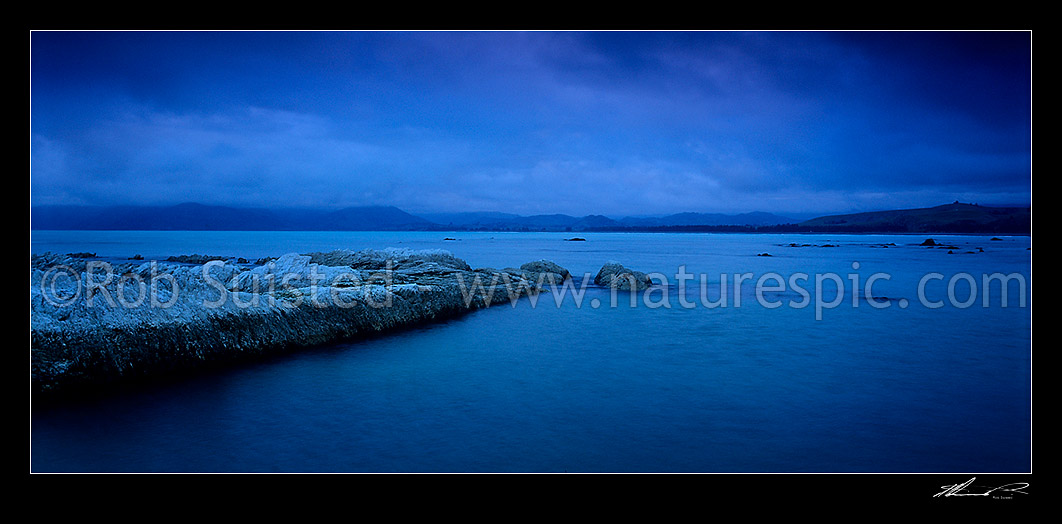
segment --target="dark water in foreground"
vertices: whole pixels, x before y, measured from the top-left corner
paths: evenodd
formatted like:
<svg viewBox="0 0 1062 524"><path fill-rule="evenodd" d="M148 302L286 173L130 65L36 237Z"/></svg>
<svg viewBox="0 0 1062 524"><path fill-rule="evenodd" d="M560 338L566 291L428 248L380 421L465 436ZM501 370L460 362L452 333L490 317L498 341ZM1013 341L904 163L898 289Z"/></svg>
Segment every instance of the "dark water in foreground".
<svg viewBox="0 0 1062 524"><path fill-rule="evenodd" d="M587 242L563 242L564 234L312 233L34 232L33 251L89 251L115 257L202 253L252 257L338 248L397 247L449 249L475 266L505 267L540 258L550 258L580 275L613 258L637 269L668 274L671 285L631 307L625 297L613 308L607 290L589 287L579 307L571 295L558 308L552 295L489 308L452 321L354 343L338 344L153 387L32 413L31 471L300 472L1019 472L1031 470L1031 255L1029 238L934 237L964 248L953 254L915 246L922 236L586 234ZM863 282L875 272L889 275L874 283L874 295L891 305L879 309L846 293L835 307L815 309L814 274L835 272L847 286L853 273ZM997 281L984 308L981 293L969 307L955 306L969 297L969 281L956 279L954 301L946 296L953 275L970 274L980 288L982 274L1021 274L1028 290L1024 308L1019 302L1018 283L1011 283L1005 308ZM766 273L811 275L802 285L813 301L806 308L792 305L802 297L793 288L766 293L767 302L757 301L754 283ZM722 273L731 292L725 306L710 308L700 302L702 273L710 302L719 298ZM696 305L682 308L676 272L681 264L693 275L682 298ZM930 272L943 277L927 281L924 301L917 294L919 280ZM735 293L734 273L754 274ZM826 281L821 302L834 299L834 282Z"/></svg>

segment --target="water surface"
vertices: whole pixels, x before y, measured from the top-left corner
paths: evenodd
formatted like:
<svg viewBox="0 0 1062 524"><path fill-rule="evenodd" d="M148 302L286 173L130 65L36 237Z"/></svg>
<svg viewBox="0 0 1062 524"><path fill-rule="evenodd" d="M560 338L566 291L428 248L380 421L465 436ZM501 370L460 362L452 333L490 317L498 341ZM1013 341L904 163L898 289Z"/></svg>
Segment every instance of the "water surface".
<svg viewBox="0 0 1062 524"><path fill-rule="evenodd" d="M370 248L448 249L475 267L507 267L542 258L554 260L581 278L612 258L641 271L662 273L671 285L611 308L608 290L587 286L580 304L569 294L559 307L551 294L493 307L450 321L363 341L335 344L192 378L31 413L32 471L289 472L1023 472L1031 470L1031 251L1028 237L934 236L959 248L951 251L918 247L923 237L892 235L581 234L587 242L567 242L568 233L308 232L39 232L31 236L32 252L92 252L111 260L193 253L257 258L285 253ZM836 273L846 285L835 308L794 307L802 296L790 287L756 297L755 280L768 273L809 275L802 285L814 297L814 274ZM999 287L989 289L989 307L983 307L983 288L969 307L956 307L969 296L968 281L957 279L949 302L947 285L954 275L970 274L980 288L982 274L1019 274L1026 282L1025 308L1013 282L1004 308ZM853 275L861 285L873 274L885 274L872 287L881 309L851 293ZM918 282L930 272L942 275L925 285L927 307L918 297ZM675 276L680 267L693 276L682 293ZM824 280L823 303L834 300L834 282ZM718 302L722 287L728 288L727 302L708 308L704 302ZM733 275L753 275L735 290Z"/></svg>

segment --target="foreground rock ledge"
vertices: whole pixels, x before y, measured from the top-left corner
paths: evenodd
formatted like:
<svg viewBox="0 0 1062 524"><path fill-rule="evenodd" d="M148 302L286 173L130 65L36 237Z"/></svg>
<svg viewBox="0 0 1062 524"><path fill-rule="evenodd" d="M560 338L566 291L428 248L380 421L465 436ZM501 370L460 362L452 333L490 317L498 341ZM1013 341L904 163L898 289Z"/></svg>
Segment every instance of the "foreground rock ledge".
<svg viewBox="0 0 1062 524"><path fill-rule="evenodd" d="M31 377L34 393L56 393L115 383L327 343L445 319L542 291L554 283L559 285L569 273L555 264L531 263L517 269L473 269L464 261L442 250L417 251L389 249L287 255L253 268L220 260L194 266L149 262L112 265L50 254L33 257L31 265Z"/></svg>

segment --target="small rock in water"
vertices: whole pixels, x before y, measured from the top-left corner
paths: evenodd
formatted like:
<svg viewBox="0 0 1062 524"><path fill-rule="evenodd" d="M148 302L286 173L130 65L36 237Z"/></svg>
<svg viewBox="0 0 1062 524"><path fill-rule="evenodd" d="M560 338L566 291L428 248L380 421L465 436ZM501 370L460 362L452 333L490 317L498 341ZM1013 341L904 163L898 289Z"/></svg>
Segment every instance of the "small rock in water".
<svg viewBox="0 0 1062 524"><path fill-rule="evenodd" d="M610 261L604 265L595 277L594 283L598 285L615 288L621 290L641 290L649 288L652 284L652 280L645 274L641 272L628 269L618 262Z"/></svg>
<svg viewBox="0 0 1062 524"><path fill-rule="evenodd" d="M521 272L541 274L544 273L554 275L554 282L562 282L567 279L571 278L570 274L568 270L549 260L539 260L526 263L520 266Z"/></svg>

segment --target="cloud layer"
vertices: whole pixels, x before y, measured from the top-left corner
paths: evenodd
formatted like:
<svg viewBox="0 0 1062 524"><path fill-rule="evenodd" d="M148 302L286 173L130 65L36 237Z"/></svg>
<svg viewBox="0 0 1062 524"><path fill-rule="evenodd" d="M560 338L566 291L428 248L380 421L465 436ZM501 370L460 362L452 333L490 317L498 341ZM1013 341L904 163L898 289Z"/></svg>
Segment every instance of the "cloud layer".
<svg viewBox="0 0 1062 524"><path fill-rule="evenodd" d="M460 32L296 32L35 32L32 36L31 200L33 204L163 204L187 201L237 206L324 207L387 204L414 211L487 211L622 215L682 212L828 212L933 205L958 199L983 203L1028 203L1031 191L1031 35L1023 32L873 33L735 32Z"/></svg>

